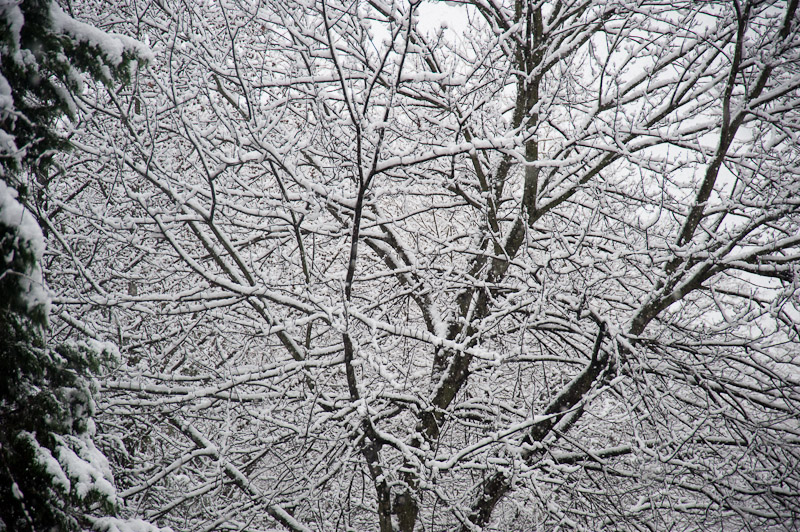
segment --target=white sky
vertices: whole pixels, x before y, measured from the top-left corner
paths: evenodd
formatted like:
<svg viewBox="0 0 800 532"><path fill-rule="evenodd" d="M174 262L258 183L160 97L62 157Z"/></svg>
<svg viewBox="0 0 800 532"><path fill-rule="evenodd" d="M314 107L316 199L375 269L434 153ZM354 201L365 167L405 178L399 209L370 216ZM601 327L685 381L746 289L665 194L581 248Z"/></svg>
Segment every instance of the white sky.
<svg viewBox="0 0 800 532"><path fill-rule="evenodd" d="M469 25L466 6L451 2L446 2L442 0L423 1L417 9L419 17L419 24L423 30L435 32L444 22L449 31L459 34Z"/></svg>

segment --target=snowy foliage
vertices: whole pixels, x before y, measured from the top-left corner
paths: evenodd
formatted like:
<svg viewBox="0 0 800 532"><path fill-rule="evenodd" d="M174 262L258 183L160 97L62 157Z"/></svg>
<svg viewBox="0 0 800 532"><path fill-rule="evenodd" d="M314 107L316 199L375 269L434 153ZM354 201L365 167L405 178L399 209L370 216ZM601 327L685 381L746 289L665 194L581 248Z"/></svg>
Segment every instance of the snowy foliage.
<svg viewBox="0 0 800 532"><path fill-rule="evenodd" d="M93 85L75 96L76 120L63 126L76 150L57 160L63 171L33 185L49 232L45 269L54 292L54 334L59 340L87 336L119 345L121 362L102 378L96 444L110 458L122 499L147 519L162 519L175 530L557 530L792 530L800 525L800 149L800 14L796 0L684 2L470 0L445 4L469 24L445 28L420 16L431 4L398 0L87 1L71 2L71 17L149 44L153 58L121 91Z"/></svg>
<svg viewBox="0 0 800 532"><path fill-rule="evenodd" d="M43 283L40 265L44 249L42 233L32 214L17 201L15 192L4 183L0 182L0 303L0 421L4 431L0 439L0 528L7 530L41 530L56 527L61 530L80 530L83 509L96 504L108 511L114 510L118 503L108 462L93 444L96 384L89 373L97 371L100 360L108 357L98 342L64 344L54 348L49 346L46 337L49 297Z"/></svg>
<svg viewBox="0 0 800 532"><path fill-rule="evenodd" d="M138 519L129 519L125 520L113 517L94 518L92 521L93 530L97 532L168 532L171 530L167 528L159 528L145 521Z"/></svg>
<svg viewBox="0 0 800 532"><path fill-rule="evenodd" d="M18 188L32 172L41 179L52 149L64 146L55 122L73 108L68 90L81 88L83 70L108 83L128 67L134 53L142 54L143 47L127 37L113 37L70 18L52 2L0 0L0 181L0 428L0 531L83 531L92 525L91 513L116 513L119 504L108 459L93 445L95 404L98 387L94 378L103 363L117 362L119 353L111 344L90 340L71 341L56 345L48 340L49 293L43 280L44 237L37 219L22 202ZM96 530L159 530L141 521L104 518L94 522ZM86 56L102 50L106 59ZM101 76L94 68L104 69Z"/></svg>
<svg viewBox="0 0 800 532"><path fill-rule="evenodd" d="M93 79L113 85L114 80L126 81L137 61L145 61L151 58L148 47L126 36L109 34L71 17L53 0L0 0L0 177L7 182L24 165L43 172L49 164L54 151L67 149L68 144L58 131L57 122L65 117L74 115L75 107L72 92L84 90L85 72Z"/></svg>
<svg viewBox="0 0 800 532"><path fill-rule="evenodd" d="M0 180L0 225L2 238L7 241L2 248L6 251L1 260L2 270L6 276L14 276L14 289L9 288L9 294L17 300L17 305L31 313L35 313L40 310L46 315L51 301L44 286L40 264L44 249L44 242L41 230L33 215L24 208L17 200L17 192Z"/></svg>

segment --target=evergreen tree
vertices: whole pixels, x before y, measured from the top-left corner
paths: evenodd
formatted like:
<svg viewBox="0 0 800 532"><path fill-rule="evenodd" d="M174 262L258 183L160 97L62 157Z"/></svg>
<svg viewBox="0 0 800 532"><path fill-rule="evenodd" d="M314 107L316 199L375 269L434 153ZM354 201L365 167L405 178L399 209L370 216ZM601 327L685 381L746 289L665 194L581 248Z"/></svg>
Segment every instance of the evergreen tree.
<svg viewBox="0 0 800 532"><path fill-rule="evenodd" d="M75 110L72 92L83 90L83 73L88 74L91 79L111 84L115 81L128 82L133 62L149 58L149 51L138 42L125 36L109 34L70 17L53 0L0 0L0 173L6 176L25 167L39 170L49 164L53 154L68 147L67 143L59 134L56 124L59 118L74 116Z"/></svg>
<svg viewBox="0 0 800 532"><path fill-rule="evenodd" d="M41 232L34 218L15 198L11 188L0 182L0 340L0 444L0 530L81 530L83 509L97 503L105 513L113 512L116 500L107 461L92 443L94 406L91 372L97 371L101 351L88 344L62 345L51 349L46 340L48 302L39 265L43 248Z"/></svg>
<svg viewBox="0 0 800 532"><path fill-rule="evenodd" d="M45 244L35 216L21 204L18 188L23 188L21 176L44 169L54 154L69 147L58 131L58 120L75 114L71 93L82 90L83 74L102 82L127 81L133 60L146 57L146 50L134 40L108 34L73 19L51 0L0 0L0 531L54 530L77 531L93 526L96 530L154 529L145 522L92 517L89 513L114 514L118 504L107 460L92 443L95 387L92 374L98 370L101 359L115 350L93 341L52 347L47 340L48 300L40 265Z"/></svg>

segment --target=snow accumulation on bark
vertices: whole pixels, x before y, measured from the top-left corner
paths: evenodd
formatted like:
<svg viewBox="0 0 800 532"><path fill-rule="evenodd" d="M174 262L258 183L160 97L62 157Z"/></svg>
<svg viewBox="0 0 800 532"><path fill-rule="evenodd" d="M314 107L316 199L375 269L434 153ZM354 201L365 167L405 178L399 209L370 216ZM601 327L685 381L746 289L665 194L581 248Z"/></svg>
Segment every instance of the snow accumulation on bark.
<svg viewBox="0 0 800 532"><path fill-rule="evenodd" d="M59 124L73 151L55 158L52 170L28 178L30 203L46 229L48 252L41 260L53 293L53 337L59 341L90 339L117 344L120 358L99 377L96 447L104 452L130 515L177 530L378 530L382 532L510 530L793 530L800 524L800 163L800 9L798 0L741 0L726 2L596 0L419 2L406 0L290 0L284 1L74 0L51 10L55 26L112 63L134 48L149 59L124 88L90 84L72 92L76 118ZM147 55L127 38L148 43ZM11 96L0 81L0 103Z"/></svg>
<svg viewBox="0 0 800 532"><path fill-rule="evenodd" d="M0 195L0 428L0 529L25 531L56 530L75 532L91 529L121 532L168 532L143 520L96 516L116 514L121 508L108 459L92 441L97 435L94 420L98 385L95 379L102 364L113 364L120 354L112 344L90 338L70 339L62 343L52 342L48 331L51 296L43 277L46 246L40 221L47 210L30 195L29 181L46 179L54 155L65 147L66 114L75 117L76 109L70 90L85 91L84 76L87 72L96 80L112 84L115 78L126 78L133 59L143 62L152 57L146 47L128 36L112 35L70 17L54 2L30 0L23 2L0 0ZM103 57L91 57L97 51Z"/></svg>

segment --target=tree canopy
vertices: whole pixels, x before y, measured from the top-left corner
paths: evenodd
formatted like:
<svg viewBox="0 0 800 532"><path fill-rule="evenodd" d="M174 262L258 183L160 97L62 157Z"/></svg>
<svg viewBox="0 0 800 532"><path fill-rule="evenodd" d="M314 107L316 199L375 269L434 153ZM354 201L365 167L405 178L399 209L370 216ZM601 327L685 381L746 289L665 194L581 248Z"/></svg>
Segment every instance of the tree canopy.
<svg viewBox="0 0 800 532"><path fill-rule="evenodd" d="M97 444L111 460L123 499L143 517L182 530L616 530L795 530L800 522L800 104L800 14L797 0L665 1L517 0L419 1L73 0L71 16L148 44L154 55L123 90L93 84L75 92L75 119L62 125L74 151L60 158L46 181L32 181L51 250L43 261L55 293L53 335L61 340L86 337L120 346L120 364L101 379Z"/></svg>
<svg viewBox="0 0 800 532"><path fill-rule="evenodd" d="M50 297L44 282L41 266L46 245L36 217L25 207L16 187L25 188L26 176L44 171L57 150L63 150L69 145L59 129L59 119L75 115L70 90L81 90L84 71L92 78L110 83L115 79L125 79L132 60L144 48L125 37L114 38L67 16L57 5L49 1L4 2L0 2L0 428L0 531L80 531L89 528L119 532L134 527L143 532L156 530L141 520L126 521L111 517L119 505L108 460L93 444L96 383L92 376L99 371L101 362L117 353L115 347L92 340L71 341L58 345L47 340Z"/></svg>

